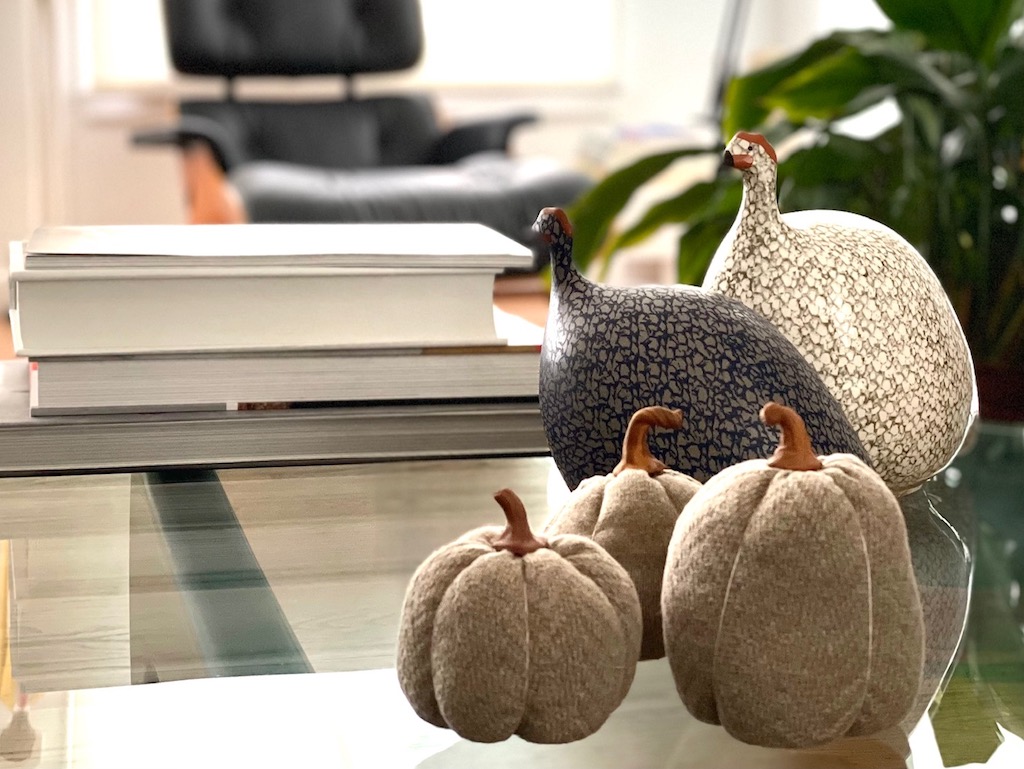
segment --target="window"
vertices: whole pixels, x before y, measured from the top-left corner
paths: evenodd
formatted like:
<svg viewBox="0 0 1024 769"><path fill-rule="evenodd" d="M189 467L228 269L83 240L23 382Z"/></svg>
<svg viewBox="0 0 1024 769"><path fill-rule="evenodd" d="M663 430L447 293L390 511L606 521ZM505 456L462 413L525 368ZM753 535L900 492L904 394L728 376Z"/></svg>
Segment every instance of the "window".
<svg viewBox="0 0 1024 769"><path fill-rule="evenodd" d="M421 0L426 42L422 63L408 76L411 81L432 85L477 85L600 84L609 82L615 77L617 62L616 30L621 0L519 0L515 3L493 4L470 0ZM163 27L159 0L90 0L80 3L80 14L83 84L92 91L163 85L174 79L163 41Z"/></svg>
<svg viewBox="0 0 1024 769"><path fill-rule="evenodd" d="M77 21L81 33L79 37L81 82L88 89L103 90L168 83L172 74L163 38L163 25L159 0L93 0L79 4Z"/></svg>

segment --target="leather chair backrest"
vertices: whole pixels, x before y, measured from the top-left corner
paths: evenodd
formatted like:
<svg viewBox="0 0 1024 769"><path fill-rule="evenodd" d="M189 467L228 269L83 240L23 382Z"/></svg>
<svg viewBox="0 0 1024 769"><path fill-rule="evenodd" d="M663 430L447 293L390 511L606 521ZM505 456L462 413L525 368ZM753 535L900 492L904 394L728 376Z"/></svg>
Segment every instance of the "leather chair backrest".
<svg viewBox="0 0 1024 769"><path fill-rule="evenodd" d="M164 0L163 7L172 63L183 74L233 77L252 75L352 75L365 72L398 71L415 65L423 51L423 29L418 0Z"/></svg>
<svg viewBox="0 0 1024 769"><path fill-rule="evenodd" d="M428 98L419 94L401 97L383 97L355 100L309 102L207 101L186 101L181 104L181 114L206 118L217 124L226 134L227 143L237 155L232 162L275 161L338 169L355 169L388 166L414 165L425 162L439 133Z"/></svg>

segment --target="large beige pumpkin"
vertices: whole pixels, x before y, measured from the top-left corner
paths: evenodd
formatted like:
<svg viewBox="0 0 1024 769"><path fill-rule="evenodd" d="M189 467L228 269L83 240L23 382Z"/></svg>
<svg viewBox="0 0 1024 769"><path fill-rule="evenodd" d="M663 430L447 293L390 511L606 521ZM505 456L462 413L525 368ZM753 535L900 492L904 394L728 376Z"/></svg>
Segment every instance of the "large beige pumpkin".
<svg viewBox="0 0 1024 769"><path fill-rule="evenodd" d="M627 570L636 588L642 608L644 628L640 660L664 657L661 611L661 590L667 549L679 514L702 484L689 476L671 469L651 454L648 442L648 431L653 426L676 429L682 427L682 412L657 406L638 410L631 418L624 437L622 459L610 474L584 479L545 526L544 531L550 535L571 533L590 537L600 545Z"/></svg>
<svg viewBox="0 0 1024 769"><path fill-rule="evenodd" d="M770 460L749 460L710 478L681 514L669 548L662 597L666 652L678 692L689 711L703 722L721 723L730 734L744 742L773 747L809 747L842 737L874 733L897 724L911 708L920 686L924 652L923 619L902 512L893 494L876 473L850 455L815 456L799 415L773 402L761 410L764 423L783 427L780 448Z"/></svg>
<svg viewBox="0 0 1024 769"><path fill-rule="evenodd" d="M478 528L432 554L416 571L407 590L399 632L397 666L399 683L418 716L434 725L451 728L464 738L482 742L498 742L515 734L531 742L558 743L581 739L598 730L628 692L635 673L641 638L641 612L635 589L625 570L598 545L582 536L568 535L540 538L532 535L521 500L508 489L494 495L506 514L509 526Z"/></svg>

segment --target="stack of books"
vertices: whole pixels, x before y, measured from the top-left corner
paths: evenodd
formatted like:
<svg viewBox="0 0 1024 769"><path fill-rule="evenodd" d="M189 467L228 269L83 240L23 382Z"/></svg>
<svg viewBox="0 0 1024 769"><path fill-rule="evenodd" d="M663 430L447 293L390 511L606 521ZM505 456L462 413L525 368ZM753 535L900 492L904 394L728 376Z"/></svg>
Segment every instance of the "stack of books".
<svg viewBox="0 0 1024 769"><path fill-rule="evenodd" d="M528 267L534 258L527 248L479 224L293 224L273 225L59 227L38 229L27 241L11 243L11 324L16 354L29 359L29 399L31 416L178 413L314 405L371 407L380 404L517 402L537 400L540 330L494 312L494 277L509 268Z"/></svg>

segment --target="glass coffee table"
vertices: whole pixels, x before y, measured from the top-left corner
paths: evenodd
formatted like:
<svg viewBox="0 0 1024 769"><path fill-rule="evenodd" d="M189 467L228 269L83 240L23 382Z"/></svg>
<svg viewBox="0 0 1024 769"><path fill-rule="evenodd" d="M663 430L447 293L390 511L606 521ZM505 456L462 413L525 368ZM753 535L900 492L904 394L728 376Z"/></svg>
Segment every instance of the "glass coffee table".
<svg viewBox="0 0 1024 769"><path fill-rule="evenodd" d="M900 729L802 752L749 747L690 717L677 696L665 659L640 663L630 694L601 730L581 742L556 746L533 745L515 738L496 745L473 744L419 720L400 691L393 666L403 592L414 569L431 551L476 526L502 521L492 493L505 486L518 492L537 527L569 493L548 456L522 456L225 469L181 468L130 473L0 478L0 530L7 611L0 693L0 759L35 767L447 767L895 767L1024 766L1024 607L1019 600L1024 565L1024 426L982 425L956 464L903 502L928 627L926 675L916 706Z"/></svg>

